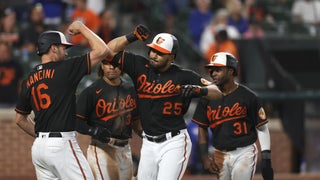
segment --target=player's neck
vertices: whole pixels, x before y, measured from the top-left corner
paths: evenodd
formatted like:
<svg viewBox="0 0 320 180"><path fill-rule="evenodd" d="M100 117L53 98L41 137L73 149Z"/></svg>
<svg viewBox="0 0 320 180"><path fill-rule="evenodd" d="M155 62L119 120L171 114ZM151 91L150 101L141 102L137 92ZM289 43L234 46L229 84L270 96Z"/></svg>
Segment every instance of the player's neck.
<svg viewBox="0 0 320 180"><path fill-rule="evenodd" d="M222 92L223 95L227 95L233 92L238 88L239 84L236 82L232 81L232 82L227 84L223 87Z"/></svg>
<svg viewBox="0 0 320 180"><path fill-rule="evenodd" d="M110 85L113 86L119 86L121 83L121 79L119 78L111 79L105 78L107 77L103 77L104 81Z"/></svg>

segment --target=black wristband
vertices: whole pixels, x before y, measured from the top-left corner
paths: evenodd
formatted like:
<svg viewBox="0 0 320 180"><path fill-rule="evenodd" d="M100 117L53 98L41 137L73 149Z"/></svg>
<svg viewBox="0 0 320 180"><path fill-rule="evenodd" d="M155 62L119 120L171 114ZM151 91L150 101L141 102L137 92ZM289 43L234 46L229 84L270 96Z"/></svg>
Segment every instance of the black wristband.
<svg viewBox="0 0 320 180"><path fill-rule="evenodd" d="M201 87L200 92L201 96L207 96L208 94L208 88L206 87Z"/></svg>
<svg viewBox="0 0 320 180"><path fill-rule="evenodd" d="M200 156L203 157L207 157L209 153L208 152L208 143L203 143L205 144L199 144L199 148Z"/></svg>
<svg viewBox="0 0 320 180"><path fill-rule="evenodd" d="M139 39L138 38L132 31L131 33L127 34L126 37L128 42L131 43Z"/></svg>
<svg viewBox="0 0 320 180"><path fill-rule="evenodd" d="M269 150L265 150L261 152L261 158L264 159L271 159L271 151Z"/></svg>

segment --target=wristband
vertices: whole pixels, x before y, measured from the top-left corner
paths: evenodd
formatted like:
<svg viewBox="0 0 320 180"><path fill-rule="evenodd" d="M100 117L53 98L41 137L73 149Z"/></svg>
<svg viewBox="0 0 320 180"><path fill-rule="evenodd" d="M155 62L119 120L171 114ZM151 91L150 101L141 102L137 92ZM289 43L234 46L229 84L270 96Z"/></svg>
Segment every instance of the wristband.
<svg viewBox="0 0 320 180"><path fill-rule="evenodd" d="M271 151L269 150L265 150L261 152L261 158L264 159L271 159Z"/></svg>
<svg viewBox="0 0 320 180"><path fill-rule="evenodd" d="M203 143L205 144L199 144L199 152L200 150L201 157L207 157L209 153L208 152L208 143Z"/></svg>
<svg viewBox="0 0 320 180"><path fill-rule="evenodd" d="M200 94L203 96L207 96L208 94L208 88L206 87L201 87L200 90Z"/></svg>
<svg viewBox="0 0 320 180"><path fill-rule="evenodd" d="M127 34L126 37L128 42L131 43L139 39L138 38L132 31L131 33Z"/></svg>

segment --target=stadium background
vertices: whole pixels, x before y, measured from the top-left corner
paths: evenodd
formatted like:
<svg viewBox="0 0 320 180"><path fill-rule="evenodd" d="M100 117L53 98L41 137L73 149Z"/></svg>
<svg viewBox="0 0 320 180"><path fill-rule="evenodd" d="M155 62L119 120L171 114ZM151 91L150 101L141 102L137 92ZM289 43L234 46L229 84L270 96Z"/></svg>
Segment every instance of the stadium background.
<svg viewBox="0 0 320 180"><path fill-rule="evenodd" d="M275 172L275 179L320 179L320 113L318 109L320 104L320 68L320 36L309 34L288 20L286 21L286 12L276 12L279 21L287 23L283 32L283 24L264 27L267 33L264 39L241 39L236 41L239 48L241 71L241 82L256 91L264 101L270 121L272 160ZM34 169L31 160L30 150L33 139L20 130L14 122L15 113L13 108L0 108L0 179L35 179ZM140 6L133 8L131 2L123 0L118 3L118 20L122 26L121 35L130 32L137 23L143 23L148 25L154 34L163 31L165 16L161 11L162 0L136 1L143 7L154 7L152 8L139 8ZM175 34L179 40L181 48L176 63L194 70L200 73L205 73L200 65L204 60L197 50L192 44L186 28L187 11L175 17ZM39 57L31 53L22 63L27 70L39 61ZM129 46L128 50L146 55L146 49L143 43L136 43ZM82 80L78 90L80 91L97 78L94 73ZM140 139L135 137L132 142L132 147L134 155L139 158ZM191 175L188 171L183 179L208 179L211 177L204 175ZM258 165L255 179L262 179ZM186 116L186 120L190 120L193 105ZM73 51L82 51L82 49L75 47ZM6 5L7 1L1 1L1 5ZM20 53L17 57L23 59Z"/></svg>

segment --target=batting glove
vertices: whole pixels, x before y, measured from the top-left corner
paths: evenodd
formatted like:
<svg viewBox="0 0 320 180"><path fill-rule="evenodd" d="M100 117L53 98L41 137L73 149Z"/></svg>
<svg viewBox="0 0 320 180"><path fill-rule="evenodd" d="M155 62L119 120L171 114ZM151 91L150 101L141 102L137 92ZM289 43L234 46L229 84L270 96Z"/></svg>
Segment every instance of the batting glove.
<svg viewBox="0 0 320 180"><path fill-rule="evenodd" d="M206 87L195 85L182 85L180 89L181 93L181 96L188 98L193 98L205 96L208 94L208 88Z"/></svg>
<svg viewBox="0 0 320 180"><path fill-rule="evenodd" d="M273 180L274 178L274 174L273 169L271 163L271 151L269 150L265 150L261 152L262 157L261 160L261 169L262 175L264 179L265 180Z"/></svg>
<svg viewBox="0 0 320 180"><path fill-rule="evenodd" d="M135 27L134 31L126 35L127 40L131 43L132 42L136 41L137 40L144 41L149 37L151 33L149 29L144 25L140 24Z"/></svg>

